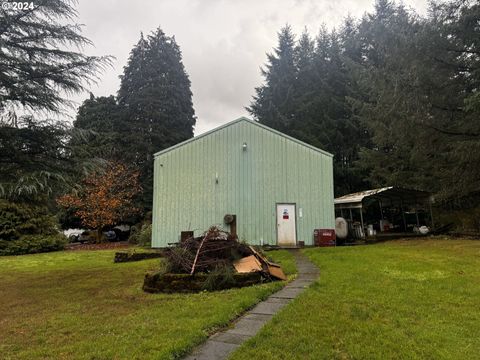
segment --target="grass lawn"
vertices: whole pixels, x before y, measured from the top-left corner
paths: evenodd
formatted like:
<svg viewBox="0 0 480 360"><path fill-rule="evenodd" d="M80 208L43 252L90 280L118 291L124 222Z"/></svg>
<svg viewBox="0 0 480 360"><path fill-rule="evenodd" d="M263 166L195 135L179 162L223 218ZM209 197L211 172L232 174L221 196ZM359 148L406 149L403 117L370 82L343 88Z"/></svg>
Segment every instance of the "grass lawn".
<svg viewBox="0 0 480 360"><path fill-rule="evenodd" d="M248 308L282 286L280 282L218 292L182 295L146 294L141 289L145 272L158 266L160 259L118 264L113 263L114 250L96 251L71 251L0 258L0 359L169 359L176 358L207 338L210 332L224 325ZM269 256L282 263L287 273L295 272L294 260L287 251L270 252Z"/></svg>
<svg viewBox="0 0 480 360"><path fill-rule="evenodd" d="M282 311L253 338L239 348L231 358L236 360L269 359L478 359L480 352L480 241L436 239L432 240L413 240L397 241L368 246L308 249L304 251L320 268L321 278Z"/></svg>

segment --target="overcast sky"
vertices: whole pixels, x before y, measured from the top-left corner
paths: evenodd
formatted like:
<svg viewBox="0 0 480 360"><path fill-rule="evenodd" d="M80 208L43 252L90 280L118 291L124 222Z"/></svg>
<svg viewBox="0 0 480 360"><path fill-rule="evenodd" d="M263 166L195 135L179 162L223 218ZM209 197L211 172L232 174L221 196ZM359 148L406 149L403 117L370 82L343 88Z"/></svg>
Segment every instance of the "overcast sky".
<svg viewBox="0 0 480 360"><path fill-rule="evenodd" d="M305 27L315 35L323 22L329 28L338 27L348 14L359 18L365 11L373 10L373 0L236 0L153 0L149 1L123 0L80 0L78 7L80 23L85 25L82 33L94 42L95 48L86 49L87 54L115 55L114 67L102 74L99 84L90 89L97 96L116 94L119 86L119 77L127 61L129 53L138 40L141 30L146 34L160 26L167 35L174 35L183 53L183 62L192 84L193 101L197 119L195 135L242 116L249 116L244 107L249 105L256 86L261 84L260 66L266 62L266 53L276 46L277 31L287 23L291 25L296 34L300 34ZM405 0L404 4L414 8L421 13L425 13L427 0ZM89 94L74 97L76 103L81 103Z"/></svg>

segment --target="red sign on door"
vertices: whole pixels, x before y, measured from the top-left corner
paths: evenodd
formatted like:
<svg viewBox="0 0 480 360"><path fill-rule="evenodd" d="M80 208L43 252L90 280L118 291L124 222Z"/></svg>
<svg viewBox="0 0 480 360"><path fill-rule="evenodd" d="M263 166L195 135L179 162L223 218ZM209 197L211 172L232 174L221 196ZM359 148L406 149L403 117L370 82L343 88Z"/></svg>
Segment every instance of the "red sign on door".
<svg viewBox="0 0 480 360"><path fill-rule="evenodd" d="M289 218L288 210L286 209L284 209L283 212L283 219L284 219L288 220Z"/></svg>

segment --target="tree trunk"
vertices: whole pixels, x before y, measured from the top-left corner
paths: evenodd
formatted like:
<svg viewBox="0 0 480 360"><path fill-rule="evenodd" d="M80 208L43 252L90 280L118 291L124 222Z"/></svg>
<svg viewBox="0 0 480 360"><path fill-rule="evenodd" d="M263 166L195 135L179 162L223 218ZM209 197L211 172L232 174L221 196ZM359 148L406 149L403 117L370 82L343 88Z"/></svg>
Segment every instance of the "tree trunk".
<svg viewBox="0 0 480 360"><path fill-rule="evenodd" d="M101 229L97 229L96 232L96 243L101 243L102 241L102 233Z"/></svg>

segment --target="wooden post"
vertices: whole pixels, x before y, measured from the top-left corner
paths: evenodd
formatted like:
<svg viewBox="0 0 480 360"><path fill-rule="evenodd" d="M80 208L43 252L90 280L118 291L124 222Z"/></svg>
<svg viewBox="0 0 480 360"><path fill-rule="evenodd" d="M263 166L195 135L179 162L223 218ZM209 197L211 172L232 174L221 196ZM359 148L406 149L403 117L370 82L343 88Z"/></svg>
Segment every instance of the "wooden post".
<svg viewBox="0 0 480 360"><path fill-rule="evenodd" d="M420 226L418 214L418 209L416 204L415 210L416 218L417 227L418 227Z"/></svg>

